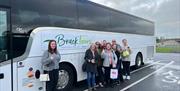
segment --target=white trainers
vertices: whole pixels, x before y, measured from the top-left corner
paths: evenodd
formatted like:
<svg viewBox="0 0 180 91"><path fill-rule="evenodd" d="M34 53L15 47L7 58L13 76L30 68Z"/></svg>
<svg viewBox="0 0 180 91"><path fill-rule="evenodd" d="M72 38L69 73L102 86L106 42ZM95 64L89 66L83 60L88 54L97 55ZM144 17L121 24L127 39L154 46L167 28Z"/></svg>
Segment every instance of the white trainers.
<svg viewBox="0 0 180 91"><path fill-rule="evenodd" d="M126 79L126 76L123 75L123 79Z"/></svg>
<svg viewBox="0 0 180 91"><path fill-rule="evenodd" d="M127 80L130 80L130 76L127 76Z"/></svg>
<svg viewBox="0 0 180 91"><path fill-rule="evenodd" d="M100 88L101 87L103 87L105 86L101 83L99 83Z"/></svg>

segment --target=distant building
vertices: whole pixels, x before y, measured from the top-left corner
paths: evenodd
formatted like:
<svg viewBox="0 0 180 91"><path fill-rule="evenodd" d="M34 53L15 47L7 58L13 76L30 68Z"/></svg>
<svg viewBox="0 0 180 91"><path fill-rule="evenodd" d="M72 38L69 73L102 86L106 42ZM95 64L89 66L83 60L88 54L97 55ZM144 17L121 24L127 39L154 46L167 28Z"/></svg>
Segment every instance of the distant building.
<svg viewBox="0 0 180 91"><path fill-rule="evenodd" d="M177 39L166 39L160 40L160 42L155 45L160 46L180 46L180 38L175 38Z"/></svg>

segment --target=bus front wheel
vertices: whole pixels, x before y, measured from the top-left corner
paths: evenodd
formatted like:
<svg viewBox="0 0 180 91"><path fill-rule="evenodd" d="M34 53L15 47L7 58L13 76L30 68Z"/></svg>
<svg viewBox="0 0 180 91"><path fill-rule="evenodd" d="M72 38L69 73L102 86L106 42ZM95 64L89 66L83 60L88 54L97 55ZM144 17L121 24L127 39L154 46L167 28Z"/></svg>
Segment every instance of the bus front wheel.
<svg viewBox="0 0 180 91"><path fill-rule="evenodd" d="M59 77L57 85L57 90L60 91L68 91L72 88L74 80L74 76L72 68L68 65L66 64L61 64L59 70Z"/></svg>

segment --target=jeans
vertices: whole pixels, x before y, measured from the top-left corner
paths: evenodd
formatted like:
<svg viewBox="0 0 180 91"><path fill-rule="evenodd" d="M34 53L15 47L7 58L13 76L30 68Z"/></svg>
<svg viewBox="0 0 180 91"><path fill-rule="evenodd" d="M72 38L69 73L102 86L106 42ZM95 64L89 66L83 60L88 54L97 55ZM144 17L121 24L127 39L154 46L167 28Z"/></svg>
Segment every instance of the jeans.
<svg viewBox="0 0 180 91"><path fill-rule="evenodd" d="M122 61L123 67L123 74L126 76L130 76L130 61Z"/></svg>
<svg viewBox="0 0 180 91"><path fill-rule="evenodd" d="M87 72L87 78L88 88L93 87L96 85L95 80L95 73L91 72Z"/></svg>
<svg viewBox="0 0 180 91"><path fill-rule="evenodd" d="M55 69L51 71L44 71L45 75L47 72L49 75L50 81L47 81L46 84L46 91L57 91L56 87L58 82L59 73L57 72L60 70L57 69Z"/></svg>

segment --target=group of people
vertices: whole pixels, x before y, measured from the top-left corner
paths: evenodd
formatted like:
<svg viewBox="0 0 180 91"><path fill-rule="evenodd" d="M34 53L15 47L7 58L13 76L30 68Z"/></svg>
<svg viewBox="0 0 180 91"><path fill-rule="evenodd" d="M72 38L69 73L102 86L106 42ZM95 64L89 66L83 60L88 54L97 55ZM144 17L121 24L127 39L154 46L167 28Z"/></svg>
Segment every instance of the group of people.
<svg viewBox="0 0 180 91"><path fill-rule="evenodd" d="M84 60L85 58L85 61L83 65L83 67L86 63L84 71L87 72L87 79L88 89L89 91L94 90L96 90L96 84L97 82L100 87L104 87L110 86L112 87L117 84L118 85L121 83L119 82L124 82L124 79L130 80L130 55L132 51L131 50L126 39L123 39L122 42L123 45L121 47L120 45L116 43L116 40L112 40L112 43L108 42L107 43L105 39L101 44L100 42L96 42L91 44L89 49L86 50ZM117 69L118 71L118 75L117 79L111 79L110 77L110 73L111 69ZM96 76L98 76L98 81L96 81Z"/></svg>
<svg viewBox="0 0 180 91"><path fill-rule="evenodd" d="M131 51L130 47L129 47L126 39L123 39L122 41L123 45L121 46L115 42L117 41L116 40L112 40L112 43L108 42L107 43L104 39L102 43L98 42L94 43L91 44L89 49L86 50L84 60L85 58L86 67L85 72L87 72L87 77L88 89L89 91L94 90L96 90L96 84L98 81L99 86L102 87L107 86L111 86L115 85L115 83L119 84L119 83L124 81L124 79L130 79L130 57ZM58 76L59 66L59 61L61 58L60 54L57 49L57 45L55 40L50 40L48 46L48 50L45 51L42 57L42 62L44 73L49 75L50 81L46 81L46 91L56 91L56 88L58 80L59 74ZM118 69L118 78L116 79L115 80L110 78L110 70L113 68ZM97 73L99 78L97 82L96 79ZM123 70L121 65L121 64L123 64Z"/></svg>

